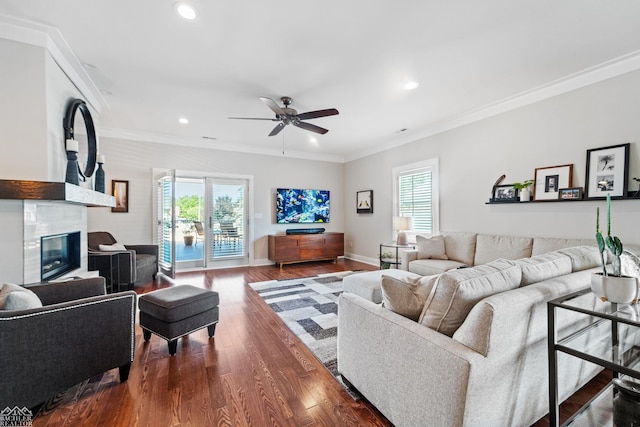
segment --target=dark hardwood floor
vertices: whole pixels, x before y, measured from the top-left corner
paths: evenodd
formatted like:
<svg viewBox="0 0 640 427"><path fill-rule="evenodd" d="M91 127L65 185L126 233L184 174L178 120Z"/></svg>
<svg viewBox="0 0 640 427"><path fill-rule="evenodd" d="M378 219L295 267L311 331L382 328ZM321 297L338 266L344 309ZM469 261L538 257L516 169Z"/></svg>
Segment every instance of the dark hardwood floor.
<svg viewBox="0 0 640 427"><path fill-rule="evenodd" d="M117 368L71 389L54 409L44 412L33 420L34 426L200 426L391 426L389 422L366 400L354 401L350 396L324 367L247 284L265 280L297 278L336 271L376 269L370 265L342 259L337 263L325 262L286 265L282 271L274 266L236 268L177 274L174 284L189 284L220 292L220 319L214 338L208 339L206 328L179 340L177 354L170 358L166 342L154 335L148 343L144 342L141 329L136 325L136 351L128 381L120 384ZM601 379L579 392L563 406L561 417L575 409L599 390ZM135 290L138 294L173 285L168 280L161 278ZM547 420L540 420L535 426L548 426Z"/></svg>

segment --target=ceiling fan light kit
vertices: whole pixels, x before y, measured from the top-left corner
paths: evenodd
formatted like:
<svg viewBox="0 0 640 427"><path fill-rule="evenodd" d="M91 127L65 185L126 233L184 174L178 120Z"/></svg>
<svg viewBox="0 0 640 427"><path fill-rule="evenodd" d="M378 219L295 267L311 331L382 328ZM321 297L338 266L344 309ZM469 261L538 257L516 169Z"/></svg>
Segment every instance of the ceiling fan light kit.
<svg viewBox="0 0 640 427"><path fill-rule="evenodd" d="M306 120L335 115L339 114L338 110L334 108L312 111L298 114L296 110L289 107L293 101L291 97L285 96L280 98L285 107L281 107L270 98L260 96L260 100L275 113L275 119L261 118L231 117L229 119L261 120L280 121L276 126L269 134L269 136L274 136L278 134L288 125L292 125L302 129L321 134L326 134L328 130L319 126L303 121Z"/></svg>

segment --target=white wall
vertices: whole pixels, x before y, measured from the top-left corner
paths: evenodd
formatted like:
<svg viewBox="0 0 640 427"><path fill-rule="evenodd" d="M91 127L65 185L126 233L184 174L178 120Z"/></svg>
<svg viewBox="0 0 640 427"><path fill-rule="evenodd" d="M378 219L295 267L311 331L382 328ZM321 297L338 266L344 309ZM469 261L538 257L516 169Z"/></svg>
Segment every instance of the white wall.
<svg viewBox="0 0 640 427"><path fill-rule="evenodd" d="M255 214L253 244L255 264L267 262L267 234L284 233L287 228L296 228L296 226L275 224L275 191L277 187L311 188L331 191L331 223L320 225L328 231L344 231L343 210L343 165L335 163L215 150L164 144L127 141L101 137L99 141L99 151L106 156L105 170L106 176L106 192L110 195L111 179L129 180L129 213L112 213L109 208L90 208L88 215L88 231L108 231L124 244L151 243L153 238L153 195L152 168L174 169L215 173L249 175L254 177L253 209ZM303 227L317 225L299 225Z"/></svg>
<svg viewBox="0 0 640 427"><path fill-rule="evenodd" d="M357 258L370 261L378 256L378 243L392 240L391 220L393 213L391 171L393 167L435 157L440 159L440 230L471 231L509 235L590 238L595 234L595 206L606 206L603 201L487 205L493 183L501 174L506 174L505 184L534 178L534 168L569 164L573 164L573 186L585 187L586 150L630 142L630 189L638 189L638 183L631 181L631 177L640 177L640 102L640 72L634 72L565 94L384 152L345 164L345 230L346 250ZM640 243L638 226L639 201L614 201L612 209L613 218L612 233L619 236L624 243ZM374 213L369 215L355 214L355 192L374 189Z"/></svg>

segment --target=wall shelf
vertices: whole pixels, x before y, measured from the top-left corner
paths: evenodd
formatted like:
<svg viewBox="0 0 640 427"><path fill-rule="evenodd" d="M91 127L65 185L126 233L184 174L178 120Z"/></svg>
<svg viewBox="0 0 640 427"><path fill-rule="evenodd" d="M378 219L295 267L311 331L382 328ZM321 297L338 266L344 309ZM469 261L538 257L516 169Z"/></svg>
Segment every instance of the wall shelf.
<svg viewBox="0 0 640 427"><path fill-rule="evenodd" d="M115 198L105 194L64 182L29 181L27 180L0 180L0 199L21 200L65 201L65 202L94 207L116 207Z"/></svg>
<svg viewBox="0 0 640 427"><path fill-rule="evenodd" d="M605 201L607 197L598 197L600 198L566 199L537 200L533 200L526 202L522 202L518 200L510 201L496 201L490 200L484 204L491 205L504 205L517 204L546 203L550 203L561 202L566 203L598 201ZM640 197L626 196L628 197L612 197L611 200L614 201L618 201L635 200L640 201ZM634 190L633 194L637 193Z"/></svg>

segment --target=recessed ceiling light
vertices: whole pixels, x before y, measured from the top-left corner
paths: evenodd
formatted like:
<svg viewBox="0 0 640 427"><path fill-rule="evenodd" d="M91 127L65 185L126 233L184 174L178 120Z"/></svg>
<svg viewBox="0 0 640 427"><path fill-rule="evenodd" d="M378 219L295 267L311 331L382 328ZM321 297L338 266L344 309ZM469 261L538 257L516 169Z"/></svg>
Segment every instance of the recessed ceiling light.
<svg viewBox="0 0 640 427"><path fill-rule="evenodd" d="M413 90L419 87L419 83L415 81L410 81L406 83L405 84L404 86L405 90Z"/></svg>
<svg viewBox="0 0 640 427"><path fill-rule="evenodd" d="M185 125L189 123L189 120L186 118L184 117L182 117L178 119L179 123L180 123Z"/></svg>
<svg viewBox="0 0 640 427"><path fill-rule="evenodd" d="M191 21L195 20L197 18L197 14L195 9L192 6L185 3L178 3L175 5L175 9L178 15L184 19Z"/></svg>
<svg viewBox="0 0 640 427"><path fill-rule="evenodd" d="M310 137L309 139L311 143L316 144L318 143L318 140L314 137Z"/></svg>

